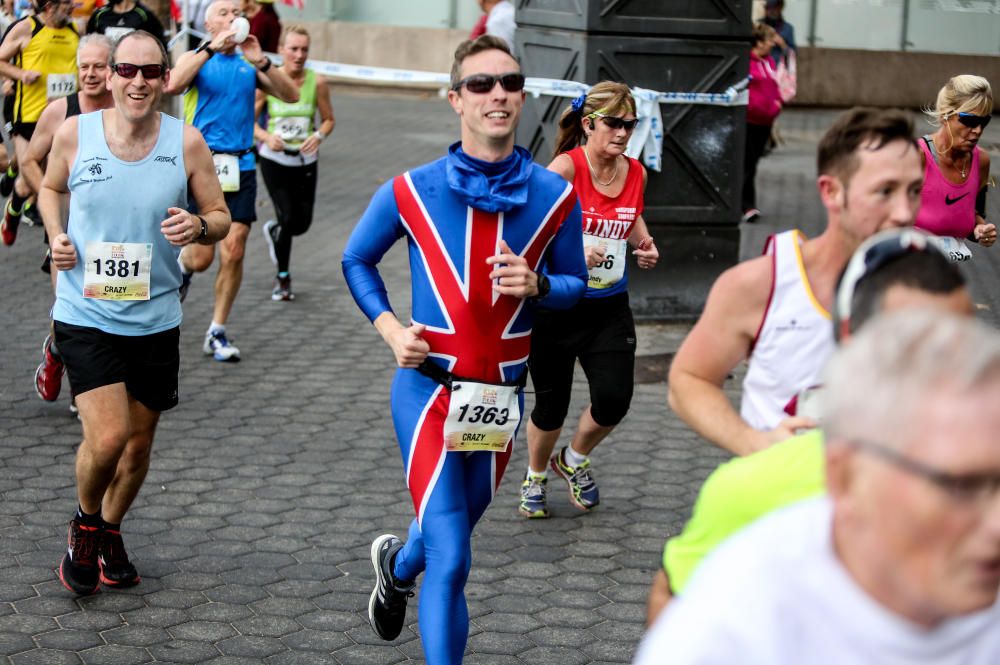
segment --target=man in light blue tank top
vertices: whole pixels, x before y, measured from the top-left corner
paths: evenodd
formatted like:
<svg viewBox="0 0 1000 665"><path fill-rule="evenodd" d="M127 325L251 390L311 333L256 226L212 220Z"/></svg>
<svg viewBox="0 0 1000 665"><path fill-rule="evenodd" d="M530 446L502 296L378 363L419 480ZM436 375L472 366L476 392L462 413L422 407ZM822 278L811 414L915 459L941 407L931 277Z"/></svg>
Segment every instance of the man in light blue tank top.
<svg viewBox="0 0 1000 665"><path fill-rule="evenodd" d="M228 341L225 328L242 279L245 248L250 226L256 219L255 205L257 189L253 142L255 92L257 88L286 102L298 101L298 88L280 68L273 67L253 35L248 35L238 51L233 24L239 13L233 0L216 0L206 9L205 26L211 37L197 49L186 53L178 59L166 92L173 94L184 92L185 121L201 130L212 152L216 170L234 223L228 237L220 245L220 265L215 284L215 302L212 322L206 334L203 351L219 361L237 362L240 358L240 351ZM213 264L215 253L213 245L182 251L181 266L183 273L182 300L186 293L192 273L205 271Z"/></svg>
<svg viewBox="0 0 1000 665"><path fill-rule="evenodd" d="M146 477L158 415L177 404L180 270L176 260L181 247L192 243L209 244L226 237L231 222L207 146L199 131L157 111L169 74L163 45L150 34L139 30L122 38L113 50L110 83L115 107L67 119L56 133L38 200L49 238L53 264L59 271L53 315L57 343L65 363L84 430L76 462L79 506L69 528L69 548L59 568L60 581L75 594L92 594L103 584L112 587L129 587L141 581L124 548L119 526ZM189 194L198 205L201 216L186 211ZM156 188L134 188L135 182L157 182Z"/></svg>

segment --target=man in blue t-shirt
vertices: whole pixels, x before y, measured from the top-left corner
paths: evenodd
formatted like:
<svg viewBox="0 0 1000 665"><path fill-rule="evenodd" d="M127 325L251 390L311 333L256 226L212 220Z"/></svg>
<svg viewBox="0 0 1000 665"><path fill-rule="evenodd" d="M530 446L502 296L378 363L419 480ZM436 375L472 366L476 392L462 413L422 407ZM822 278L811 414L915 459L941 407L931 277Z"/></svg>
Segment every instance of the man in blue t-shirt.
<svg viewBox="0 0 1000 665"><path fill-rule="evenodd" d="M179 330L182 314L177 292L181 277L176 259L181 247L196 243L208 245L226 236L230 220L205 141L197 130L157 110L168 78L166 50L154 36L140 30L124 36L114 48L108 84L116 106L66 119L55 135L38 201L50 242L53 266L59 271L53 315L55 336L79 411L84 434L76 458L78 508L69 528L69 547L59 567L59 578L70 591L83 595L95 593L101 585L126 588L140 582L139 574L126 556L120 525L148 472L152 443L160 413L178 404ZM188 195L197 202L201 215L191 213L186 207ZM156 188L128 186L140 182L157 182Z"/></svg>
<svg viewBox="0 0 1000 665"><path fill-rule="evenodd" d="M257 191L253 139L255 92L257 88L286 102L297 102L299 94L293 81L265 56L256 37L250 35L237 47L233 23L239 14L236 3L231 0L216 0L206 10L205 25L210 37L195 50L181 55L173 71L167 92L173 94L184 92L185 121L201 130L212 152L216 170L234 223L227 238L220 244L220 265L215 284L215 302L212 322L206 334L203 351L219 361L237 362L241 353L227 339L225 327L242 280L244 251L251 224L256 220L255 204ZM181 299L186 295L192 273L205 271L213 264L215 253L213 245L182 251L180 262L183 275Z"/></svg>

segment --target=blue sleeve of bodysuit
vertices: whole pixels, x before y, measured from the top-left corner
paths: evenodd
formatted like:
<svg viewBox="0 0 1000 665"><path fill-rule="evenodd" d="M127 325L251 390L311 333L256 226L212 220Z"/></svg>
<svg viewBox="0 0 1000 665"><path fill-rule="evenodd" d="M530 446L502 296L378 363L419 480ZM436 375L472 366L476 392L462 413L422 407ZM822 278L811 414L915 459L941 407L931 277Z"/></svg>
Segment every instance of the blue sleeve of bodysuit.
<svg viewBox="0 0 1000 665"><path fill-rule="evenodd" d="M588 276L582 238L582 213L578 200L561 225L549 247L543 269L550 281L551 289L547 296L538 304L547 309L566 309L576 304L586 291Z"/></svg>
<svg viewBox="0 0 1000 665"><path fill-rule="evenodd" d="M347 243L342 261L342 270L353 298L371 322L385 311L391 311L386 288L376 267L385 253L404 234L393 190L393 181L391 180L377 190L369 206L354 229Z"/></svg>

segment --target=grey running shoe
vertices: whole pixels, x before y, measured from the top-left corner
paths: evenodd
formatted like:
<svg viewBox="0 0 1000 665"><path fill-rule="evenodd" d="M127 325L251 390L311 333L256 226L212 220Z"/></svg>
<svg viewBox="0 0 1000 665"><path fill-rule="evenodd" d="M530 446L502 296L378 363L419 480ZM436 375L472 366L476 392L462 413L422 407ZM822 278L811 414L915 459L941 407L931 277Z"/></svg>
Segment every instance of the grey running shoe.
<svg viewBox="0 0 1000 665"><path fill-rule="evenodd" d="M550 467L563 478L569 486L571 504L582 510L587 511L599 505L599 490L592 475L590 461L586 460L576 467L570 466L565 459L566 448L564 447L550 459Z"/></svg>
<svg viewBox="0 0 1000 665"><path fill-rule="evenodd" d="M519 513L529 519L544 518L550 517L546 502L547 478L528 473L522 483L520 493Z"/></svg>
<svg viewBox="0 0 1000 665"><path fill-rule="evenodd" d="M289 274L283 277L277 276L275 279L271 297L272 301L293 301L295 296L291 289L291 279Z"/></svg>

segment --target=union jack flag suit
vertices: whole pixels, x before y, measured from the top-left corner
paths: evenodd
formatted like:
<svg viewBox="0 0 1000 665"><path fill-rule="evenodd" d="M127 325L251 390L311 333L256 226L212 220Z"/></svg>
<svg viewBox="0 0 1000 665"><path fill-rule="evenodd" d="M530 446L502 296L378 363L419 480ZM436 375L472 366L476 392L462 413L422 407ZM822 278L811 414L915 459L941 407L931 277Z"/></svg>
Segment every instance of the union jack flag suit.
<svg viewBox="0 0 1000 665"><path fill-rule="evenodd" d="M501 163L482 162L466 155L456 142L444 158L400 175L379 189L348 242L343 261L344 274L357 303L372 322L391 307L376 265L398 238L407 238L412 284L412 321L427 326L422 336L430 347L429 360L455 375L484 383L515 382L526 370L535 303L494 292L487 258L499 254L501 239L536 272L546 273L552 289L538 303L549 309L571 307L586 290L587 271L583 253L581 211L570 183L535 163L522 147ZM468 614L463 590L471 565L470 534L492 499L509 460L512 443L502 452L448 452L443 431L452 395L443 386L414 369L398 369L391 390L392 415L415 512L405 547L395 558L394 573L399 579L414 580L424 572L418 613L425 655L429 663L460 663L468 634ZM523 396L518 397L523 414Z"/></svg>

